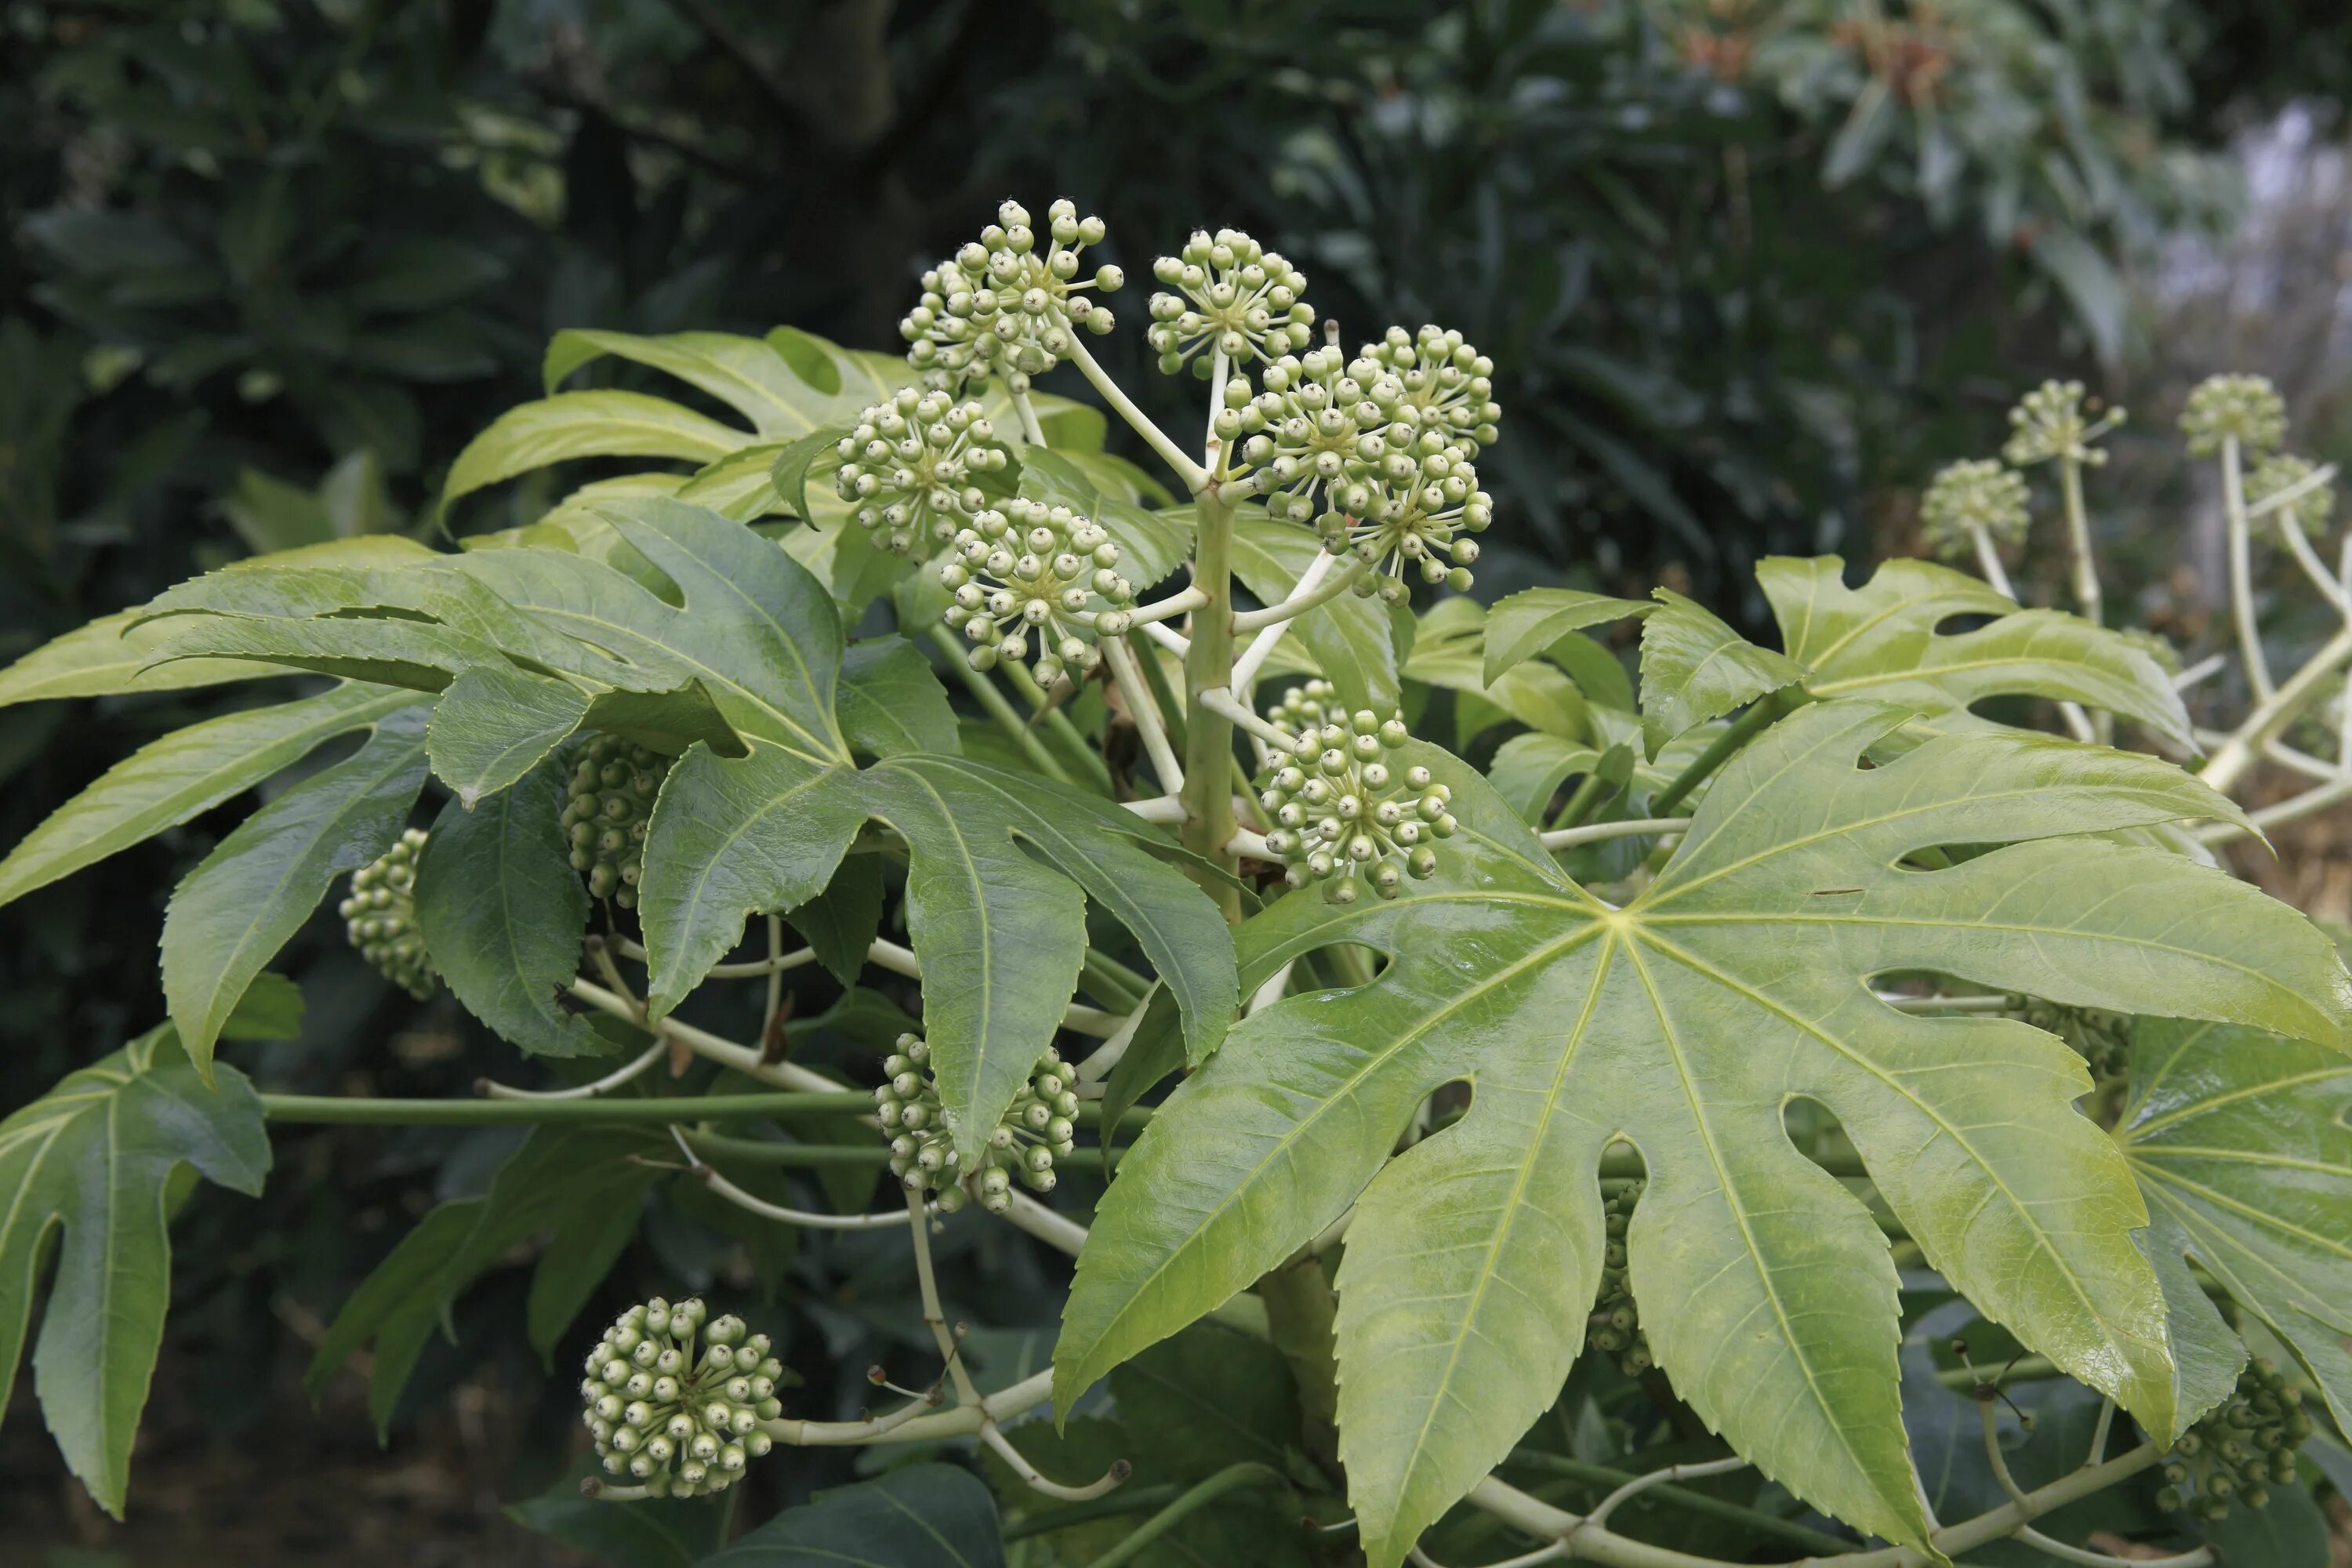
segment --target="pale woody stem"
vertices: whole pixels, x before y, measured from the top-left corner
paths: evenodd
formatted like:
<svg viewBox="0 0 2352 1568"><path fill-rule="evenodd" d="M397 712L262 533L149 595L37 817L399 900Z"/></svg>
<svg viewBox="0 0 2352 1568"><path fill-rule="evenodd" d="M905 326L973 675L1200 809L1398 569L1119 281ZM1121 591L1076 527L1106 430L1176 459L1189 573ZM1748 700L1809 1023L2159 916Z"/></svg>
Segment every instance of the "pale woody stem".
<svg viewBox="0 0 2352 1568"><path fill-rule="evenodd" d="M1138 406L1081 344L1073 339L1068 357L1105 400L1180 478L1186 490L1198 491L1210 482L1212 476L1200 463L1186 453Z"/></svg>
<svg viewBox="0 0 2352 1568"><path fill-rule="evenodd" d="M1017 412L1025 439L1030 444L1042 448L1047 447L1048 443L1032 402L1026 392L1015 392L1011 395L1013 403Z"/></svg>
<svg viewBox="0 0 2352 1568"><path fill-rule="evenodd" d="M2252 598L2251 530L2244 500L2241 447L2235 436L2223 436L2221 457L2232 615L2248 684L2258 702L2267 702L2276 689L2262 643Z"/></svg>
<svg viewBox="0 0 2352 1568"><path fill-rule="evenodd" d="M2082 616L2095 626L2104 626L2103 596L2091 535L2082 480L2082 462L2071 453L2060 458L2062 488L2073 565L2074 595ZM2112 720L2104 712L2090 722L2091 734L2085 737L2077 727L2077 739L2095 739L2102 744L2111 740ZM2086 717L2077 706L2069 718L2070 729Z"/></svg>
<svg viewBox="0 0 2352 1568"><path fill-rule="evenodd" d="M1102 643L1103 654L1163 790L1173 795L1181 795L1185 775L1174 754L1158 705L1134 665L1132 654L1122 639L1109 637Z"/></svg>
<svg viewBox="0 0 2352 1568"><path fill-rule="evenodd" d="M2283 686L2276 688L2231 735L2199 774L2202 781L2218 791L2229 793L2272 739L2318 694L2327 678L2352 658L2352 626L2347 626Z"/></svg>
<svg viewBox="0 0 2352 1568"><path fill-rule="evenodd" d="M1981 574L1989 585L2004 597L2018 603L2018 597L2000 559L1995 543L1985 527L1971 524L1969 531ZM2096 732L2088 715L2079 704L2063 700L2059 705L2062 717L2075 740L2088 744L2095 740Z"/></svg>

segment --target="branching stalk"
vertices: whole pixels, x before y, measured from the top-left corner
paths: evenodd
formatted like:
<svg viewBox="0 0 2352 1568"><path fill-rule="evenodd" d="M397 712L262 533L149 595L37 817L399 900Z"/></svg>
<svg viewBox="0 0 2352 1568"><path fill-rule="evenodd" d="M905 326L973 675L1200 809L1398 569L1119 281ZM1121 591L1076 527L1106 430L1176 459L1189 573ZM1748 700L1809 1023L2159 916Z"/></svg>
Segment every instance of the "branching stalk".
<svg viewBox="0 0 2352 1568"><path fill-rule="evenodd" d="M1178 475L1185 490L1197 493L1207 486L1213 477L1150 419L1089 353L1083 343L1073 337L1066 356L1114 411L1136 432L1140 438Z"/></svg>
<svg viewBox="0 0 2352 1568"><path fill-rule="evenodd" d="M2227 533L2228 566L2233 621L2246 678L2258 703L2267 703L2276 689L2262 643L2254 611L2252 587L2251 531L2244 501L2241 446L2235 435L2225 435L2221 440L2221 464Z"/></svg>

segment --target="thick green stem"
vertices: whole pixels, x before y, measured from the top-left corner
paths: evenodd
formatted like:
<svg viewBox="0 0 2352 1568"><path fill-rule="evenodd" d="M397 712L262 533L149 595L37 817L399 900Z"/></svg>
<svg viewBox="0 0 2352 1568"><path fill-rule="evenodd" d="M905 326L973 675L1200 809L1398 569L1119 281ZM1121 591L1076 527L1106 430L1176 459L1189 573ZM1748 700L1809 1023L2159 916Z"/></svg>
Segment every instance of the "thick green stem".
<svg viewBox="0 0 2352 1568"><path fill-rule="evenodd" d="M1196 494L1196 528L1193 585L1206 596L1206 604L1194 613L1186 662L1187 708L1183 802L1187 812L1181 836L1186 847L1232 872L1239 862L1225 851L1236 826L1230 791L1233 726L1229 720L1202 706L1197 700L1202 692L1224 689L1230 681L1234 647L1231 559L1234 512L1231 506L1205 489ZM1238 921L1241 910L1237 891L1219 879L1202 876L1198 879L1231 921Z"/></svg>
<svg viewBox="0 0 2352 1568"><path fill-rule="evenodd" d="M1287 1488L1288 1482L1278 1471L1255 1461L1243 1461L1213 1474L1176 1499L1117 1545L1093 1560L1093 1568L1115 1568L1132 1562L1156 1541L1181 1523L1186 1518L1226 1494L1244 1488L1260 1486Z"/></svg>
<svg viewBox="0 0 2352 1568"><path fill-rule="evenodd" d="M1712 775L1729 758L1792 706L1790 695L1786 689L1760 697L1657 795L1649 803L1652 816L1665 816L1700 784Z"/></svg>
<svg viewBox="0 0 2352 1568"><path fill-rule="evenodd" d="M266 1119L290 1124L484 1125L569 1122L684 1123L729 1119L800 1114L854 1114L872 1110L872 1095L856 1090L835 1093L793 1092L651 1099L591 1099L564 1100L390 1099L264 1094L260 1098Z"/></svg>

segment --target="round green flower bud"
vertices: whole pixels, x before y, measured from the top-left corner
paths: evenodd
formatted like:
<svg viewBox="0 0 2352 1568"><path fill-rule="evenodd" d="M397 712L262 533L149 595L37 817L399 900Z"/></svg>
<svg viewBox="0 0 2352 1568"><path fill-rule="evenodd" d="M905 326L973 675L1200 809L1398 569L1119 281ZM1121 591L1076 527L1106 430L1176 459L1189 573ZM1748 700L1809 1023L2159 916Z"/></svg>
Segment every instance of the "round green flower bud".
<svg viewBox="0 0 2352 1568"><path fill-rule="evenodd" d="M1117 290L1125 280L1118 268L1104 265L1088 269L1079 254L1108 232L1099 217L1079 217L1073 203L1060 198L1049 206L1043 243L1025 209L1008 201L979 238L923 276L919 303L899 324L910 363L931 387L949 393L998 373L1016 393L1068 355L1076 330L1106 334L1114 325L1113 314L1096 296Z"/></svg>
<svg viewBox="0 0 2352 1568"><path fill-rule="evenodd" d="M909 1089L898 1078L876 1089L879 1118L887 1130L895 1124L902 1129L890 1142L890 1169L909 1192L933 1194L942 1212L953 1212L971 1196L992 1214L1010 1207L1012 1184L1016 1179L1035 1191L1050 1190L1055 1159L1073 1153L1076 1097L1069 1089L1070 1075L1055 1050L1047 1049L994 1128L976 1167L963 1168L946 1126L936 1079L922 1075ZM902 1058L919 1067L929 1062L928 1046L919 1036L900 1036L890 1062Z"/></svg>
<svg viewBox="0 0 2352 1568"><path fill-rule="evenodd" d="M1408 578L1465 590L1473 580L1467 568L1480 554L1475 536L1492 525L1493 499L1479 488L1474 465L1459 450L1426 431L1405 451L1391 451L1382 460L1382 480L1345 485L1335 493L1336 509L1326 512L1319 523L1326 549L1335 554L1353 552L1373 568L1357 581L1357 593L1392 604L1402 603L1409 594Z"/></svg>
<svg viewBox="0 0 2352 1568"><path fill-rule="evenodd" d="M583 1384L583 1417L607 1473L630 1475L657 1497L691 1497L718 1492L740 1476L750 1456L766 1452L771 1442L757 1423L781 1413L781 1406L763 1415L734 1345L763 1356L766 1339L747 1334L741 1320L725 1316L702 1328L706 1310L698 1299L672 1305L659 1298L623 1313L587 1356L589 1381ZM635 1360L673 1368L624 1403L611 1390L613 1373ZM693 1342L702 1330L706 1345L698 1362Z"/></svg>
<svg viewBox="0 0 2352 1568"><path fill-rule="evenodd" d="M2198 384L2187 399L2179 422L2191 456L2210 456L2220 450L2225 439L2233 437L2250 457L2275 450L2285 438L2285 412L2284 403L2273 384L2265 377L2249 374L2217 374Z"/></svg>
<svg viewBox="0 0 2352 1568"><path fill-rule="evenodd" d="M437 991L438 975L414 919L414 889L417 860L428 837L425 831L410 827L383 856L352 874L348 895L338 906L352 946L394 984L420 1001L428 999Z"/></svg>
<svg viewBox="0 0 2352 1568"><path fill-rule="evenodd" d="M857 426L836 444L835 489L877 542L898 553L928 552L952 538L958 528L987 505L983 483L1005 471L1013 459L977 402L954 403L942 392L905 388L862 412Z"/></svg>
<svg viewBox="0 0 2352 1568"><path fill-rule="evenodd" d="M2274 513L2280 526L2300 528L2306 535L2325 533L2332 520L2336 498L2332 481L2311 482L2319 471L2318 466L2303 458L2284 453L2273 453L2263 458L2245 477L2245 498L2250 506L2291 491L2299 492Z"/></svg>
<svg viewBox="0 0 2352 1568"><path fill-rule="evenodd" d="M1402 401L1419 413L1423 427L1436 429L1471 458L1497 439L1501 408L1492 396L1493 362L1466 342L1459 331L1426 325L1409 336L1402 327L1391 327L1381 342L1364 345L1360 357L1382 367L1402 388Z"/></svg>
<svg viewBox="0 0 2352 1568"><path fill-rule="evenodd" d="M2024 540L2030 522L2027 489L2022 477L1992 459L1956 461L1936 474L1921 501L1923 534L1931 552L1948 562L1973 558L1975 532L1979 530L1990 537L1997 548L2012 548Z"/></svg>
<svg viewBox="0 0 2352 1568"><path fill-rule="evenodd" d="M1604 1199L1604 1232L1606 1238L1599 1295L1588 1320L1587 1348L1614 1356L1626 1375L1637 1376L1653 1363L1646 1336L1641 1326L1639 1305L1632 1293L1625 1240L1635 1208L1646 1184L1637 1178Z"/></svg>
<svg viewBox="0 0 2352 1568"><path fill-rule="evenodd" d="M614 735L592 733L573 752L561 819L573 868L585 875L592 896L610 899L622 909L635 907L651 811L672 759Z"/></svg>
<svg viewBox="0 0 2352 1568"><path fill-rule="evenodd" d="M1305 350L1311 340L1314 311L1303 300L1307 279L1279 254L1266 251L1246 234L1227 228L1214 235L1196 230L1179 257L1160 257L1154 264L1154 277L1170 290L1152 295L1147 339L1166 373L1181 370L1206 347L1223 352L1231 364L1273 361ZM1208 374L1208 356L1201 355L1195 374Z"/></svg>
<svg viewBox="0 0 2352 1568"><path fill-rule="evenodd" d="M2232 1500L2260 1510L2269 1501L2268 1483L2289 1485L2295 1476L2294 1451L2313 1434L2313 1421L2302 1408L2302 1391L2288 1384L2273 1363L2257 1358L2242 1369L2231 1395L2198 1420L2168 1454L2163 1474L2175 1504L2208 1520L2224 1517Z"/></svg>
<svg viewBox="0 0 2352 1568"><path fill-rule="evenodd" d="M2110 409L2093 420L2087 414L2095 410L2097 399L2088 398L2082 383L2049 381L2029 393L2009 412L2012 433L2003 448L2003 458L2017 468L2059 458L2090 467L2104 465L2106 453L2093 443L2124 421L2122 409Z"/></svg>
<svg viewBox="0 0 2352 1568"><path fill-rule="evenodd" d="M939 569L940 581L954 596L943 618L974 645L970 660L975 669L992 668L1000 658L1030 665L1039 683L1050 687L1066 674L1087 675L1102 662L1097 637L1123 634L1130 626L1135 589L1116 569L1120 552L1105 530L1067 508L1017 497L1005 501L1003 510L985 510L954 537L954 550Z"/></svg>
<svg viewBox="0 0 2352 1568"><path fill-rule="evenodd" d="M1417 765L1400 773L1384 759L1409 738L1400 719L1382 721L1370 711L1347 712L1328 682L1318 679L1286 690L1269 713L1272 721L1293 736L1287 756L1277 752L1260 784L1259 805L1276 825L1265 837L1268 851L1286 865L1286 879L1293 888L1320 883L1328 899L1345 904L1359 898L1360 881L1383 900L1398 896L1404 878L1423 879L1434 873L1437 859L1423 839L1451 834L1450 792ZM1432 819L1415 815L1421 804L1432 805L1446 825L1441 833Z"/></svg>

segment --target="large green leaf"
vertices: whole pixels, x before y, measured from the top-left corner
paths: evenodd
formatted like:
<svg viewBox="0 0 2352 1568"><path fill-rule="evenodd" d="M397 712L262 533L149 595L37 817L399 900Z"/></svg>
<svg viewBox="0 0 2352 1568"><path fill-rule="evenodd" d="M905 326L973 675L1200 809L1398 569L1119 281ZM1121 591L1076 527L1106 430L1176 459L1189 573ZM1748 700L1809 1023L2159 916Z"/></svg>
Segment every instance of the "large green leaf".
<svg viewBox="0 0 2352 1568"><path fill-rule="evenodd" d="M2074 701L2131 718L2185 749L2192 744L2188 718L2170 679L2146 652L2116 633L2060 611L2019 609L2015 603L1974 577L1924 560L1889 560L1860 589L1844 586L1841 557L1769 558L1758 564L1758 576L1780 625L1787 654L1808 668L1805 689L1815 697L1858 697L1902 704L1921 716L1914 733L1990 726L1969 710L1989 698L2021 695ZM1969 631L1944 632L1937 628L1958 616L1996 618Z"/></svg>
<svg viewBox="0 0 2352 1568"><path fill-rule="evenodd" d="M1803 679L1807 670L1790 658L1749 643L1711 612L1668 588L1654 591L1663 607L1644 621L1641 647L1641 704L1648 752L1654 758L1667 743L1698 725Z"/></svg>
<svg viewBox="0 0 2352 1568"><path fill-rule="evenodd" d="M1507 717L1534 730L1572 741L1585 739L1588 732L1587 704L1571 679L1549 664L1538 661L1521 662L1506 669L1491 681L1486 677L1486 610L1475 600L1458 597L1443 600L1424 614L1402 672L1406 678L1456 691L1457 738L1465 745L1479 732Z"/></svg>
<svg viewBox="0 0 2352 1568"><path fill-rule="evenodd" d="M2190 1257L2242 1308L2266 1323L2306 1365L2340 1426L2352 1420L2352 1062L2320 1046L2222 1025L2145 1017L2135 1024L2129 1103L2115 1132L2152 1213L2149 1244L2163 1263ZM2186 1268L2179 1268L2177 1307L2212 1321L2219 1318Z"/></svg>
<svg viewBox="0 0 2352 1568"><path fill-rule="evenodd" d="M856 414L862 404L859 394L836 387L829 393L810 383L774 345L763 340L701 331L651 338L615 331L573 329L559 332L551 342L544 362L544 385L551 394L578 368L605 355L618 356L673 375L733 408L767 441L788 440Z"/></svg>
<svg viewBox="0 0 2352 1568"><path fill-rule="evenodd" d="M591 908L585 888L569 862L562 819L562 762L551 758L523 780L469 810L461 800L449 802L436 820L417 871L414 904L418 928L445 981L461 1003L504 1038L528 1052L557 1056L600 1054L610 1045L560 999L581 963L581 939Z"/></svg>
<svg viewBox="0 0 2352 1568"><path fill-rule="evenodd" d="M481 488L558 461L588 457L659 457L708 464L748 443L745 434L670 401L631 392L607 390L561 394L509 410L472 440L454 461L444 485L444 504Z"/></svg>
<svg viewBox="0 0 2352 1568"><path fill-rule="evenodd" d="M1290 631L1350 710L1369 709L1384 716L1395 710L1400 700L1396 637L1388 608L1377 600L1347 593L1291 621ZM1270 605L1286 597L1302 574L1323 551L1318 539L1309 531L1251 510L1234 521L1233 568L1253 595Z"/></svg>
<svg viewBox="0 0 2352 1568"><path fill-rule="evenodd" d="M1339 1284L1340 1446L1371 1562L1381 1568L1490 1468L1553 1396L1581 1342L1603 1242L1596 1164L1614 1139L1639 1149L1651 1178L1627 1244L1651 1346L1679 1393L1767 1474L1859 1528L1913 1543L1924 1536L1897 1407L1895 1273L1864 1205L1789 1142L1781 1115L1797 1096L1828 1106L1927 1258L1989 1315L2167 1436L2179 1425L2162 1297L2131 1233L2147 1219L2124 1161L2073 1103L2091 1087L2080 1058L2052 1037L2000 1017L1921 1018L1875 1000L1871 976L1919 969L2080 1005L2242 1021L2339 1047L2352 1010L2352 984L2325 941L2293 911L2214 870L2085 835L2234 810L2188 775L2157 760L2007 732L1942 736L1876 769L1860 759L1908 714L1877 703L1813 704L1763 733L1722 773L1667 866L1628 907L1611 909L1565 877L1509 808L1463 764L1427 750L1465 826L1423 891L1367 908L1291 895L1243 929L1244 987L1300 953L1339 942L1378 949L1387 966L1363 987L1291 997L1238 1025L1223 1050L1171 1096L1121 1167L1083 1252L1055 1361L1062 1407L1118 1363L1221 1304L1355 1205ZM1393 1141L1433 1088L1466 1076L1476 1096L1465 1118L1391 1161ZM1948 844L2005 845L1944 870L1899 867L1911 852Z"/></svg>
<svg viewBox="0 0 2352 1568"><path fill-rule="evenodd" d="M1530 588L1497 602L1486 614L1483 678L1491 685L1508 668L1549 647L1570 633L1611 621L1649 615L1657 605L1562 588Z"/></svg>
<svg viewBox="0 0 2352 1568"><path fill-rule="evenodd" d="M0 1409L5 1409L53 1233L65 1231L34 1361L36 1386L45 1418L72 1471L110 1514L121 1518L133 1442L158 1352L170 1293L169 1179L183 1163L215 1183L257 1196L271 1161L257 1096L236 1068L221 1066L208 1089L166 1025L58 1083L49 1093L0 1121L0 1190L10 1197L0 1215Z"/></svg>
<svg viewBox="0 0 2352 1568"><path fill-rule="evenodd" d="M919 650L901 637L892 637L864 641L850 647L845 656L836 699L842 727L849 742L857 750L877 758L925 752L952 754L960 750L957 722L945 691Z"/></svg>
<svg viewBox="0 0 2352 1568"><path fill-rule="evenodd" d="M144 623L144 612L133 609L104 616L38 647L0 673L0 706L41 700L165 690L260 678L280 672L257 661L179 658L159 664L174 627ZM389 565L431 558L432 551L399 536L372 535L286 551L232 564L217 575L299 564Z"/></svg>
<svg viewBox="0 0 2352 1568"><path fill-rule="evenodd" d="M404 829L425 778L425 710L411 705L379 717L370 738L352 757L308 777L252 814L177 886L168 905L162 938L162 979L173 1020L198 1069L209 1072L214 1042L249 984L308 917L335 879L368 864L387 850Z"/></svg>
<svg viewBox="0 0 2352 1568"><path fill-rule="evenodd" d="M786 1510L702 1561L700 1568L1003 1568L1004 1558L995 1506L985 1485L968 1471L950 1465L932 1463L901 1467L877 1479L820 1494L810 1503Z"/></svg>
<svg viewBox="0 0 2352 1568"><path fill-rule="evenodd" d="M124 759L35 828L0 863L0 903L5 903L151 837L260 784L329 740L363 727L419 700L413 692L363 685L346 685L293 702L233 713L173 731Z"/></svg>
<svg viewBox="0 0 2352 1568"><path fill-rule="evenodd" d="M645 1500L627 1505L582 1495L582 1481L606 1479L593 1453L584 1456L544 1493L504 1508L507 1518L617 1568L692 1568L720 1543L735 1500L731 1497Z"/></svg>
<svg viewBox="0 0 2352 1568"><path fill-rule="evenodd" d="M434 773L453 787L462 806L470 808L485 795L503 790L537 766L578 729L590 711L592 696L571 683L534 675L499 660L471 664L456 676L435 704L427 732L427 755Z"/></svg>

